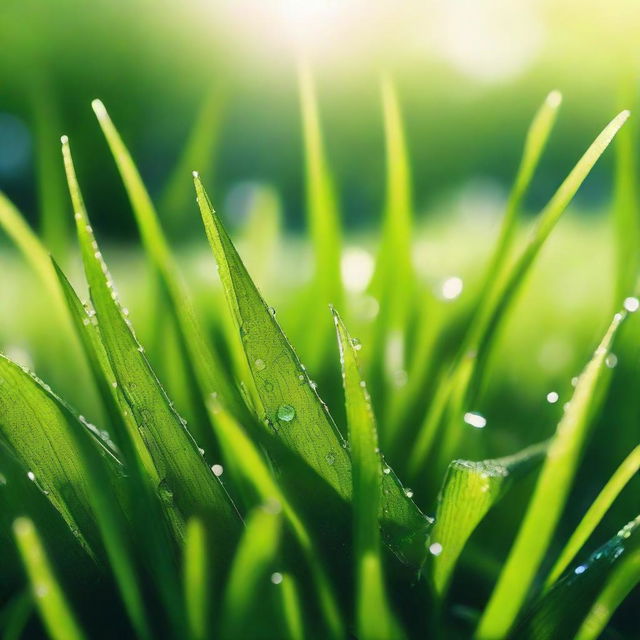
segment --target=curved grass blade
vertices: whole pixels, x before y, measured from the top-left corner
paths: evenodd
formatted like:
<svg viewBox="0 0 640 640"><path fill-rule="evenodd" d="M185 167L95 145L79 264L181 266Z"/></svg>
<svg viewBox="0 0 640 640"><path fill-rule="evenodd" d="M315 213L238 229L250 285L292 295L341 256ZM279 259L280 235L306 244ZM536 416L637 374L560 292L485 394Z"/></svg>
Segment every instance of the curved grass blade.
<svg viewBox="0 0 640 640"><path fill-rule="evenodd" d="M200 393L197 397L200 405L198 412L206 417L206 410L203 399L214 393L220 394L227 404L242 415L243 410L237 392L223 375L224 369L215 352L204 337L185 285L180 276L168 243L162 229L154 206L131 156L111 120L102 102L94 99L92 106L112 153L126 189L146 253L158 276L162 288L168 299L167 309L173 316L179 332L179 336L191 365ZM204 426L195 425L197 430L196 436L204 443L213 446L207 439L212 433Z"/></svg>
<svg viewBox="0 0 640 640"><path fill-rule="evenodd" d="M377 431L370 398L361 375L356 349L338 313L332 309L339 344L352 463L354 524L354 540L357 590L356 617L358 636L364 639L385 638L392 637L395 624L386 595L380 555L380 540L378 516L382 503L382 464L378 446Z"/></svg>
<svg viewBox="0 0 640 640"><path fill-rule="evenodd" d="M14 596L10 602L4 606L0 612L0 631L2 640L19 640L24 635L24 631L33 611L34 603L30 590L27 589Z"/></svg>
<svg viewBox="0 0 640 640"><path fill-rule="evenodd" d="M637 570L637 555L640 550L640 516L638 516L595 552L583 563L578 565L532 605L514 631L513 636L519 640L563 640L567 638L573 638L588 615L594 602L617 568L621 566L627 557L635 556Z"/></svg>
<svg viewBox="0 0 640 640"><path fill-rule="evenodd" d="M575 637L575 640L596 640L601 634L613 614L627 596L640 582L640 549L625 558L612 574L601 593L597 598Z"/></svg>
<svg viewBox="0 0 640 640"><path fill-rule="evenodd" d="M13 528L15 539L31 584L34 598L41 617L52 640L83 640L85 636L78 624L66 601L63 590L57 580L51 568L39 536L31 520L25 517L20 517L14 523Z"/></svg>
<svg viewBox="0 0 640 640"><path fill-rule="evenodd" d="M206 534L204 526L201 520L193 518L187 523L184 547L184 600L190 632L190 637L194 640L202 640L206 638L208 629L207 623L208 619L208 556L206 542Z"/></svg>
<svg viewBox="0 0 640 640"><path fill-rule="evenodd" d="M280 535L280 520L277 503L257 508L248 518L244 535L241 539L237 549L228 579L222 609L224 617L222 625L222 637L230 639L247 637L247 619L250 619L251 604L258 592L260 583L266 580L266 576L276 557Z"/></svg>
<svg viewBox="0 0 640 640"><path fill-rule="evenodd" d="M304 351L312 370L320 370L331 343L330 325L325 320L325 312L328 304L342 305L343 291L340 267L341 248L340 217L333 182L326 157L320 122L318 103L312 73L306 64L300 63L298 71L300 103L303 131L306 174L306 195L308 218L315 259L314 275L308 295L309 312L305 319L303 335L307 341Z"/></svg>
<svg viewBox="0 0 640 640"><path fill-rule="evenodd" d="M513 483L536 467L543 460L547 447L547 442L527 448L512 456L478 462L463 460L455 460L450 464L439 495L434 527L430 539L430 548L431 556L428 562L428 570L436 593L441 597L445 595L453 572L459 557L468 539L490 509L498 502Z"/></svg>
<svg viewBox="0 0 640 640"><path fill-rule="evenodd" d="M623 314L617 313L591 360L580 375L572 398L550 443L546 458L522 524L494 591L481 619L477 633L479 640L501 638L507 634L518 614L546 552L563 509L576 472L589 431L598 400L602 396L607 370L605 360L609 352L617 329L624 318Z"/></svg>
<svg viewBox="0 0 640 640"><path fill-rule="evenodd" d="M217 542L224 548L237 536L240 528L240 520L230 499L217 477L211 472L191 435L155 376L129 323L123 312L89 222L77 181L67 139L63 138L63 153L70 191L74 207L77 230L87 279L93 304L99 323L100 334L118 385L122 390L161 480L158 489L166 501L174 503L184 518L198 514L209 514L215 518Z"/></svg>
<svg viewBox="0 0 640 640"><path fill-rule="evenodd" d="M282 580L279 585L281 598L282 612L288 640L303 640L305 637L301 604L295 579L290 573L282 573Z"/></svg>
<svg viewBox="0 0 640 640"><path fill-rule="evenodd" d="M306 527L272 476L264 460L254 444L230 414L217 403L210 405L211 414L225 457L229 464L234 464L263 503L277 502L281 506L283 514L292 530L306 558L316 589L330 638L341 638L345 635L337 604L333 595L330 583L316 553L313 541Z"/></svg>
<svg viewBox="0 0 640 640"><path fill-rule="evenodd" d="M629 455L622 463L593 502L565 546L549 575L544 586L548 587L557 580L588 539L621 491L640 469L640 444Z"/></svg>
<svg viewBox="0 0 640 640"><path fill-rule="evenodd" d="M455 450L461 434L461 417L471 400L474 392L480 385L481 376L499 327L541 248L577 191L595 164L629 116L629 111L623 111L614 118L597 137L570 172L541 213L527 244L512 264L505 265L493 280L493 284L486 292L449 375L445 376L441 388L437 390L438 402L434 402L424 421L409 462L410 473L416 474L422 466L431 448L438 429L447 413L451 416L440 455L440 461L447 461ZM450 395L455 388L455 396L450 400Z"/></svg>
<svg viewBox="0 0 640 640"><path fill-rule="evenodd" d="M268 429L290 450L298 455L345 500L350 500L352 492L351 462L342 437L304 368L276 320L257 290L221 222L210 203L200 180L196 174L195 182L199 205L207 235L219 267L219 272L228 303L241 335L247 360L261 404L262 415ZM385 474L384 487L388 492L384 506L383 527L386 542L396 554L407 562L420 566L424 558L424 543L430 523L405 493L395 474Z"/></svg>

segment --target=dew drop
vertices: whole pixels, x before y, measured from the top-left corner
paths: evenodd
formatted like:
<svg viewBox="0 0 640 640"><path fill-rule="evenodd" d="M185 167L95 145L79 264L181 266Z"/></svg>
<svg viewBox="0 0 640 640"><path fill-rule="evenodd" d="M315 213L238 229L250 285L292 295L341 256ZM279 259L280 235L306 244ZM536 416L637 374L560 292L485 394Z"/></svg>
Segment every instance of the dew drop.
<svg viewBox="0 0 640 640"><path fill-rule="evenodd" d="M385 475L389 475L391 471L391 468L389 466L385 466L383 469L383 472Z"/></svg>
<svg viewBox="0 0 640 640"><path fill-rule="evenodd" d="M442 552L443 548L441 544L436 542L436 543L431 544L429 547L429 551L432 555L437 556L439 556Z"/></svg>
<svg viewBox="0 0 640 640"><path fill-rule="evenodd" d="M361 343L359 339L354 337L354 338L351 339L351 344L355 350L360 350L362 347Z"/></svg>
<svg viewBox="0 0 640 640"><path fill-rule="evenodd" d="M291 405L283 404L278 407L277 413L277 418L282 421L286 422L290 422L294 419L295 415L295 409Z"/></svg>
<svg viewBox="0 0 640 640"><path fill-rule="evenodd" d="M278 585L282 583L283 579L283 578L282 574L278 572L274 572L271 576L271 581L274 585Z"/></svg>
<svg viewBox="0 0 640 640"><path fill-rule="evenodd" d="M325 457L326 460L329 465L333 465L335 461L335 455L331 452L329 452Z"/></svg>
<svg viewBox="0 0 640 640"><path fill-rule="evenodd" d="M32 471L28 471L27 474L28 479L32 481L35 481L35 475Z"/></svg>
<svg viewBox="0 0 640 640"><path fill-rule="evenodd" d="M616 355L612 353L609 353L605 359L605 363L608 368L613 368L617 365L618 361L618 359Z"/></svg>
<svg viewBox="0 0 640 640"><path fill-rule="evenodd" d="M574 571L575 574L581 574L585 572L587 568L585 565L579 565Z"/></svg>
<svg viewBox="0 0 640 640"><path fill-rule="evenodd" d="M266 367L265 361L259 358L255 360L254 365L255 363L255 368L259 371L263 371Z"/></svg>
<svg viewBox="0 0 640 640"><path fill-rule="evenodd" d="M548 393L546 397L547 401L551 404L555 404L558 400L559 399L559 395L557 392L553 391Z"/></svg>
<svg viewBox="0 0 640 640"><path fill-rule="evenodd" d="M222 476L222 475L224 471L223 466L219 464L216 464L212 465L211 469L215 476L218 477Z"/></svg>
<svg viewBox="0 0 640 640"><path fill-rule="evenodd" d="M409 498L412 498L414 494L413 495L413 490L409 488L405 488L404 490L404 494Z"/></svg>
<svg viewBox="0 0 640 640"><path fill-rule="evenodd" d="M640 308L640 300L635 297L627 297L623 303L624 308L629 312L632 313L636 311Z"/></svg>
<svg viewBox="0 0 640 640"><path fill-rule="evenodd" d="M475 428L481 429L485 427L487 422L485 418L480 414L476 412L468 412L464 414L464 422Z"/></svg>

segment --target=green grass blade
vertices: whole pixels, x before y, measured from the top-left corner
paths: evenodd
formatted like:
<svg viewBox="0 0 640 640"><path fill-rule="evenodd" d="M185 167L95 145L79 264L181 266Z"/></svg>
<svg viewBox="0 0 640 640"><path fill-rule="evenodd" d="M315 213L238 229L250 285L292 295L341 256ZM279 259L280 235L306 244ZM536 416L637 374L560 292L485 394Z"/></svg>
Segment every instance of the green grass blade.
<svg viewBox="0 0 640 640"><path fill-rule="evenodd" d="M621 491L636 474L640 468L640 446L637 446L629 455L618 468L593 502L565 546L549 575L546 582L547 587L557 580L591 535Z"/></svg>
<svg viewBox="0 0 640 640"><path fill-rule="evenodd" d="M231 543L239 532L240 520L230 499L219 480L210 470L196 444L152 370L136 337L120 305L105 263L91 229L77 181L67 140L63 138L63 152L84 266L94 308L99 322L100 334L118 385L122 390L161 480L158 488L168 502L173 502L185 518L197 514L209 514L216 519L216 535L221 548Z"/></svg>
<svg viewBox="0 0 640 640"><path fill-rule="evenodd" d="M303 622L302 609L295 579L290 573L283 573L281 582L279 586L280 590L283 617L287 634L287 640L303 640L305 637Z"/></svg>
<svg viewBox="0 0 640 640"><path fill-rule="evenodd" d="M29 589L15 595L9 603L4 605L0 613L0 630L2 640L19 640L23 637L25 628L32 614L34 605L33 598Z"/></svg>
<svg viewBox="0 0 640 640"><path fill-rule="evenodd" d="M227 582L222 610L224 615L222 636L229 639L247 637L247 629L251 629L251 603L259 592L260 583L267 581L267 575L275 560L279 543L281 522L275 502L267 506L257 508L247 520L245 532L238 546Z"/></svg>
<svg viewBox="0 0 640 640"><path fill-rule="evenodd" d="M224 89L220 86L216 86L208 90L203 100L183 150L177 162L168 179L160 200L160 211L165 214L173 229L177 229L177 225L184 223L185 219L185 214L192 202L192 186L190 177L192 168L197 166L208 173L212 173L216 143L219 137L225 100Z"/></svg>
<svg viewBox="0 0 640 640"><path fill-rule="evenodd" d="M614 612L629 594L640 582L640 551L637 550L625 558L612 574L603 590L597 598L575 637L575 640L597 640L600 636Z"/></svg>
<svg viewBox="0 0 640 640"><path fill-rule="evenodd" d="M465 545L475 529L495 503L499 501L512 484L541 462L546 452L547 444L543 443L528 448L514 455L502 458L477 462L465 460L455 460L450 464L439 495L434 527L430 539L430 559L428 563L428 569L435 591L440 597L444 596L459 557Z"/></svg>
<svg viewBox="0 0 640 640"><path fill-rule="evenodd" d="M331 326L326 320L327 304L342 305L343 293L340 265L342 239L340 229L340 217L333 182L326 157L314 81L311 71L305 63L299 65L299 90L303 132L306 175L306 190L307 212L315 260L314 275L309 292L309 313L305 320L304 336L309 338L304 350L311 369L319 370L331 343Z"/></svg>
<svg viewBox="0 0 640 640"><path fill-rule="evenodd" d="M250 277L196 175L195 181L199 204L207 235L219 267L219 272L228 303L242 337L246 356L262 407L262 416L268 430L281 440L284 446L298 455L345 500L350 500L352 492L351 477L351 462L342 437L295 352ZM402 558L419 566L423 561L424 543L430 524L407 495L394 473L385 474L384 488L389 491L385 504L387 511L383 526L389 546Z"/></svg>
<svg viewBox="0 0 640 640"><path fill-rule="evenodd" d="M532 605L514 631L513 637L519 640L545 640L549 638L574 638L581 625L589 614L596 599L610 579L627 558L635 557L636 581L637 579L637 556L640 551L640 515L594 552L584 563L578 565ZM616 594L619 599L623 594ZM629 578L625 582L627 587Z"/></svg>
<svg viewBox="0 0 640 640"><path fill-rule="evenodd" d="M187 523L184 547L184 601L192 640L202 640L207 637L208 627L208 591L209 587L208 562L209 562L206 541L206 532L202 521L193 518Z"/></svg>
<svg viewBox="0 0 640 640"><path fill-rule="evenodd" d="M223 374L224 369L215 352L204 337L185 285L180 277L167 241L162 229L154 206L131 156L111 120L103 104L98 100L94 100L92 105L124 183L141 236L145 251L158 275L162 287L168 298L168 308L174 319L200 391L200 414L207 415L203 399L214 393L220 394L228 405L241 411L236 390L231 386ZM212 433L204 426L196 426L196 434L205 444Z"/></svg>
<svg viewBox="0 0 640 640"><path fill-rule="evenodd" d="M312 538L304 524L272 476L266 463L254 444L230 414L218 403L214 405L210 403L210 409L227 463L236 465L237 469L252 487L259 499L265 503L275 501L281 505L283 514L292 530L307 560L316 589L330 638L340 638L345 636L339 610L332 592L330 582L315 550Z"/></svg>
<svg viewBox="0 0 640 640"><path fill-rule="evenodd" d="M17 545L24 563L31 585L36 604L48 633L53 640L83 640L85 637L67 603L64 593L53 572L38 534L31 520L25 517L21 517L14 522L13 530Z"/></svg>
<svg viewBox="0 0 640 640"><path fill-rule="evenodd" d="M528 593L534 578L547 550L558 521L561 515L579 463L596 405L596 398L600 397L607 370L605 360L610 350L615 333L623 318L623 314L616 314L611 324L589 363L579 377L573 396L550 443L546 458L525 516L498 582L481 619L477 634L478 639L492 639L505 637L512 625Z"/></svg>
<svg viewBox="0 0 640 640"><path fill-rule="evenodd" d="M358 636L364 639L391 638L394 622L385 591L380 554L380 541L378 517L382 506L382 464L378 446L377 430L370 399L362 378L356 348L336 310L333 313L339 343L352 464L354 523L354 539L357 593L356 616Z"/></svg>

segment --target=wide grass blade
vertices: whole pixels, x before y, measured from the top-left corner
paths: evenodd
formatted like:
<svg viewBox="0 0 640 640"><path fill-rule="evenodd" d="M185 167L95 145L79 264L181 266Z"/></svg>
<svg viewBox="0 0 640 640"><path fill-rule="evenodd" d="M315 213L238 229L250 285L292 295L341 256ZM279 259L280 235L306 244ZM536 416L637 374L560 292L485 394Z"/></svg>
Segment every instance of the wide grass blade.
<svg viewBox="0 0 640 640"><path fill-rule="evenodd" d="M224 618L222 625L222 637L230 639L247 637L248 629L252 629L251 610L252 600L258 595L260 584L267 582L267 575L275 560L280 536L281 520L277 503L271 503L265 506L257 508L247 520L245 532L238 546L227 582L227 586L222 607Z"/></svg>
<svg viewBox="0 0 640 640"><path fill-rule="evenodd" d="M201 520L192 517L187 524L184 547L184 604L187 614L187 618L190 631L190 637L194 640L204 640L207 636L208 630L209 592L209 575L208 570L209 564L205 529Z"/></svg>
<svg viewBox="0 0 640 640"><path fill-rule="evenodd" d="M356 348L337 312L333 310L340 352L352 465L354 525L354 539L356 574L356 617L358 636L364 639L391 638L394 624L385 591L380 554L380 540L378 516L382 502L382 463L378 445L377 429L369 395L361 374Z"/></svg>
<svg viewBox="0 0 640 640"><path fill-rule="evenodd" d="M195 182L199 205L207 234L219 267L219 272L228 303L241 335L247 360L261 404L261 415L268 431L277 437L289 449L298 455L345 500L350 500L352 493L351 463L344 440L333 421L325 404L321 401L311 380L269 308L258 292L221 222L211 205L197 174ZM420 565L423 559L424 543L430 523L420 512L403 488L395 474L389 473L384 477L384 490L388 491L384 505L383 526L389 546L405 561Z"/></svg>
<svg viewBox="0 0 640 640"><path fill-rule="evenodd" d="M491 508L498 502L513 483L526 474L543 460L547 446L545 442L528 448L512 456L477 462L466 460L455 460L450 464L439 495L434 527L430 539L430 560L428 560L428 569L435 591L440 597L444 596L459 557L469 538Z"/></svg>
<svg viewBox="0 0 640 640"><path fill-rule="evenodd" d="M494 591L481 619L477 633L478 639L492 639L504 637L512 626L525 599L546 552L566 502L590 429L597 402L602 394L607 371L605 361L611 347L615 333L623 319L623 314L616 314L611 324L589 363L579 377L573 396L567 407L548 448L547 455L524 519Z"/></svg>
<svg viewBox="0 0 640 640"><path fill-rule="evenodd" d="M598 595L628 557L636 556L634 563L637 572L637 556L640 550L640 516L638 516L595 552L583 563L576 566L544 595L532 605L514 631L513 637L519 640L563 640L567 638L573 638L588 615ZM625 577L624 583L619 586L628 586L630 577ZM620 599L621 593L616 595L616 599Z"/></svg>
<svg viewBox="0 0 640 640"><path fill-rule="evenodd" d="M210 403L210 409L214 423L228 466L235 466L237 480L242 477L250 486L259 500L265 503L277 502L282 507L282 512L295 536L308 564L316 589L329 636L333 638L343 638L344 632L338 607L332 592L329 580L316 552L316 548L308 530L273 477L264 459L252 441L229 413L217 403Z"/></svg>
<svg viewBox="0 0 640 640"><path fill-rule="evenodd" d="M214 393L219 393L228 405L242 412L237 392L229 383L223 373L224 369L217 355L205 338L198 321L185 285L180 276L154 206L131 156L111 120L102 102L94 100L92 105L124 183L141 236L145 251L158 276L163 291L167 298L167 307L174 319L200 394L193 394L199 404L196 412L206 418L206 410L203 399ZM196 435L202 442L214 446L207 440L212 432L199 422L195 425Z"/></svg>
<svg viewBox="0 0 640 640"><path fill-rule="evenodd" d="M417 474L423 465L445 416L447 416L445 438L438 457L441 463L447 461L456 450L463 428L461 418L481 383L481 377L500 325L504 320L512 303L541 248L583 182L595 164L629 116L629 111L623 111L614 118L597 137L570 172L541 213L525 247L512 263L508 263L496 275L490 288L486 291L450 372L443 380L419 433L417 442L409 461L409 468L412 475Z"/></svg>
<svg viewBox="0 0 640 640"><path fill-rule="evenodd" d="M640 582L640 550L637 550L627 556L611 575L605 587L597 598L575 637L575 640L596 640L601 634L614 612L627 596Z"/></svg>
<svg viewBox="0 0 640 640"><path fill-rule="evenodd" d="M314 254L314 275L308 295L309 312L304 321L304 331L300 334L307 337L304 352L312 370L319 370L330 349L331 337L331 326L326 320L327 304L342 305L343 290L340 266L342 240L340 229L340 217L333 182L326 157L314 81L310 68L304 63L300 63L298 72L304 146L307 214Z"/></svg>
<svg viewBox="0 0 640 640"><path fill-rule="evenodd" d="M627 484L637 473L640 468L640 446L637 446L629 455L618 468L593 502L565 546L549 575L546 582L547 587L557 580L567 566L574 558L598 525L614 501Z"/></svg>
<svg viewBox="0 0 640 640"><path fill-rule="evenodd" d="M230 544L239 532L240 520L230 499L219 480L210 470L196 444L152 370L121 306L87 217L72 161L67 138L63 142L63 152L84 266L93 304L99 324L100 334L118 385L122 391L161 479L158 489L166 501L175 505L184 517L208 514L216 520L216 538L222 549Z"/></svg>
<svg viewBox="0 0 640 640"><path fill-rule="evenodd" d="M24 563L31 585L36 604L48 633L53 640L83 640L85 636L78 624L66 601L63 590L57 580L50 565L40 538L31 520L25 517L20 517L14 523L13 529L16 542Z"/></svg>

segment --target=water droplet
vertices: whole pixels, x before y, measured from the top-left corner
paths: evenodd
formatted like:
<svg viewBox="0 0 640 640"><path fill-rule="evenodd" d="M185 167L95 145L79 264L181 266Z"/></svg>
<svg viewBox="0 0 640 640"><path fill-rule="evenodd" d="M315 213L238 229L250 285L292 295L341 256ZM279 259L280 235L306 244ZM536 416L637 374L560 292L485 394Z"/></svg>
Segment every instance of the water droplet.
<svg viewBox="0 0 640 640"><path fill-rule="evenodd" d="M632 313L636 311L640 308L640 300L635 297L627 297L623 303L624 308L629 312Z"/></svg>
<svg viewBox="0 0 640 640"><path fill-rule="evenodd" d="M83 318L83 322L82 320L84 326L88 326L90 323L90 319L88 318Z"/></svg>
<svg viewBox="0 0 640 640"><path fill-rule="evenodd" d="M5 476L1 473L0 474L0 486L6 486L7 482L7 480Z"/></svg>
<svg viewBox="0 0 640 640"><path fill-rule="evenodd" d="M275 308L271 307L268 308L270 314L273 316L277 315L276 314L276 312Z"/></svg>
<svg viewBox="0 0 640 640"><path fill-rule="evenodd" d="M413 495L413 491L409 488L405 488L404 490L404 494L409 498L412 498L414 494Z"/></svg>
<svg viewBox="0 0 640 640"><path fill-rule="evenodd" d="M325 457L326 460L329 465L333 465L335 461L335 455L331 452L329 452Z"/></svg>
<svg viewBox="0 0 640 640"><path fill-rule="evenodd" d="M351 344L355 350L360 350L362 347L362 345L359 339L354 337L355 338L351 338Z"/></svg>
<svg viewBox="0 0 640 640"><path fill-rule="evenodd" d="M117 388L118 384L117 385L117 381L113 381L111 384L113 388Z"/></svg>
<svg viewBox="0 0 640 640"><path fill-rule="evenodd" d="M271 576L271 581L274 585L278 585L282 583L283 579L283 578L282 574L278 572L274 572Z"/></svg>
<svg viewBox="0 0 640 640"><path fill-rule="evenodd" d="M618 359L616 355L612 353L609 353L605 359L605 363L608 368L613 368L617 365L618 361Z"/></svg>
<svg viewBox="0 0 640 640"><path fill-rule="evenodd" d="M211 469L215 476L219 477L223 475L224 470L222 465L218 464L213 464L215 465L212 465Z"/></svg>
<svg viewBox="0 0 640 640"><path fill-rule="evenodd" d="M198 447L198 450L201 456L204 456L205 454L205 450L202 448Z"/></svg>
<svg viewBox="0 0 640 640"><path fill-rule="evenodd" d="M547 401L551 404L553 404L557 402L559 398L559 394L557 392L553 391L548 393L546 397Z"/></svg>
<svg viewBox="0 0 640 640"><path fill-rule="evenodd" d="M158 493L162 501L166 503L173 501L173 492L170 487L166 479L162 479L158 485L157 490L158 488Z"/></svg>
<svg viewBox="0 0 640 640"><path fill-rule="evenodd" d="M35 481L35 475L32 471L28 471L27 474L27 476L31 481Z"/></svg>
<svg viewBox="0 0 640 640"><path fill-rule="evenodd" d="M487 422L485 418L480 414L476 412L468 412L464 414L464 422L475 428L481 429L485 427Z"/></svg>
<svg viewBox="0 0 640 640"><path fill-rule="evenodd" d="M255 360L255 366L258 371L262 371L266 368L266 364L263 360L259 358Z"/></svg>
<svg viewBox="0 0 640 640"><path fill-rule="evenodd" d="M391 468L389 466L385 466L383 469L383 473L386 475L390 474L391 472Z"/></svg>
<svg viewBox="0 0 640 640"><path fill-rule="evenodd" d="M574 571L575 574L581 574L585 572L587 568L585 565L579 565Z"/></svg>
<svg viewBox="0 0 640 640"><path fill-rule="evenodd" d="M437 556L439 556L442 552L443 548L441 544L436 542L436 543L431 544L429 547L429 551L432 555Z"/></svg>
<svg viewBox="0 0 640 640"><path fill-rule="evenodd" d="M442 284L441 289L441 293L442 297L446 300L452 300L457 298L462 292L464 284L462 278L455 276L453 276L446 279Z"/></svg>
<svg viewBox="0 0 640 640"><path fill-rule="evenodd" d="M287 422L291 422L294 418L296 414L294 409L291 405L283 404L278 407L277 413L277 418L282 421Z"/></svg>
<svg viewBox="0 0 640 640"><path fill-rule="evenodd" d="M571 385L574 387L576 387L577 384L579 379L578 376L576 376L571 379Z"/></svg>

